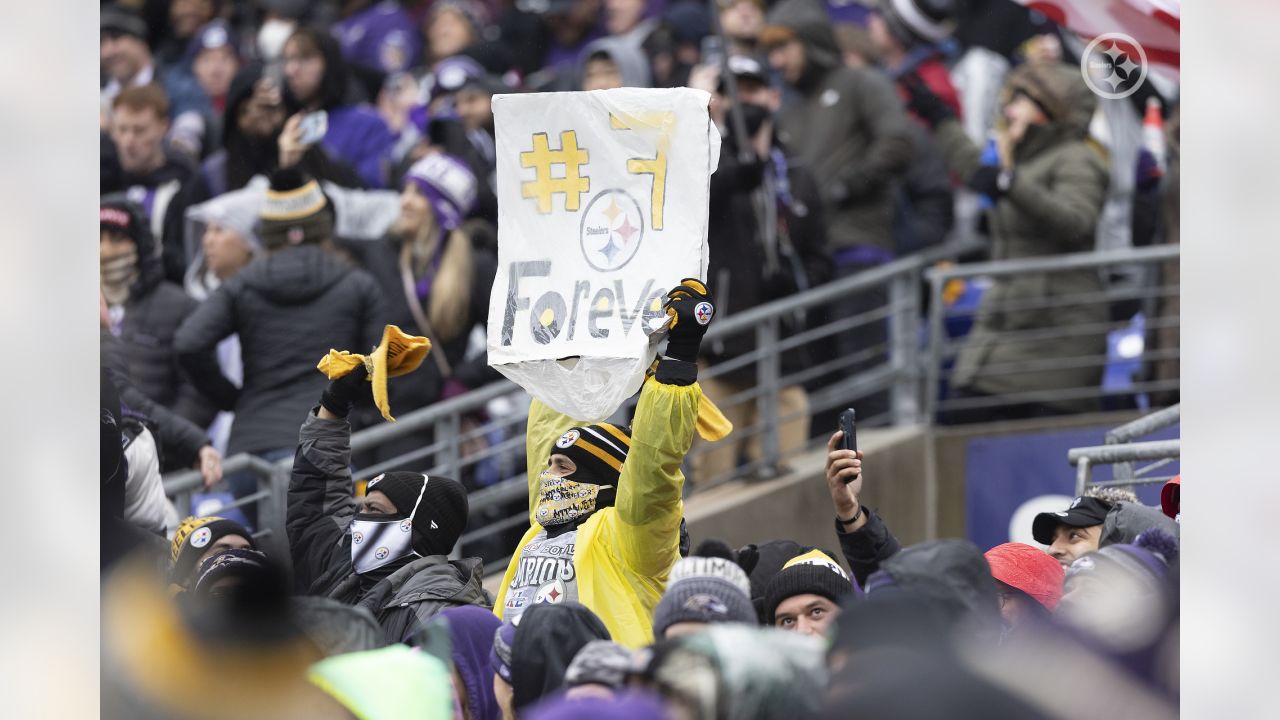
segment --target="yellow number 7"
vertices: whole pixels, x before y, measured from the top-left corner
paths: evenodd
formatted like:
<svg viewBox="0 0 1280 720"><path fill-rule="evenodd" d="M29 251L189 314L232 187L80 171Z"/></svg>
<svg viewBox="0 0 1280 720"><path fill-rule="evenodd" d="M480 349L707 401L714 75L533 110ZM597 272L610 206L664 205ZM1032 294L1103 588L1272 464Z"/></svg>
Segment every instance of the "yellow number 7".
<svg viewBox="0 0 1280 720"><path fill-rule="evenodd" d="M675 120L675 112L646 112L637 114L626 114L618 115L610 113L610 127L617 130L627 130L657 132L657 150L654 158L630 158L627 162L627 171L634 174L649 174L653 176L651 195L651 226L656 230L663 230L663 212L665 200L665 186L667 167L667 155Z"/></svg>

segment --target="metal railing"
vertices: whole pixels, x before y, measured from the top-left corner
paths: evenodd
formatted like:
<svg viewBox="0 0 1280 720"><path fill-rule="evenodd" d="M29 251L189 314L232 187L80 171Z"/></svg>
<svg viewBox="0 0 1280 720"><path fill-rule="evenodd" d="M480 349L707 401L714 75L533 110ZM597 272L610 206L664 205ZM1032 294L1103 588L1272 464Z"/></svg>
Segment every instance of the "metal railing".
<svg viewBox="0 0 1280 720"><path fill-rule="evenodd" d="M703 388L736 423L732 438L715 444L696 442L686 460L686 474L699 490L736 479L769 478L782 471L788 459L824 444L826 432L808 432L809 418L851 405L859 408L859 425L929 423L948 401L937 396L943 358L959 344L943 338L941 289L948 279L1049 271L1059 267L1098 268L1113 263L1149 262L1177 258L1177 249L1164 248L966 265L930 270L935 263L974 251L980 244L951 243L740 312L720 315L703 340L703 349L730 348L698 372ZM528 398L514 383L503 380L352 434L356 482L392 469L408 469L458 478L470 487L471 520L455 551L484 557L488 565L502 564L529 521L524 439ZM271 463L239 455L225 460L224 471L247 470L259 478L258 491L237 504L259 503L259 523L270 542L283 544L284 504L292 459ZM166 492L180 501L201 483L198 474L191 471L166 478ZM882 293L884 303L851 315L832 307L866 291ZM870 329L880 341L850 352L836 352L834 342ZM931 282L932 302L926 326L922 304L922 281ZM882 412L864 415L862 402L879 396ZM633 398L613 418L626 422L637 399ZM706 460L721 452L720 468ZM394 442L407 450L393 453L387 449ZM807 354L803 363L790 360Z"/></svg>
<svg viewBox="0 0 1280 720"><path fill-rule="evenodd" d="M1147 415L1108 431L1101 446L1074 448L1068 451L1068 460L1077 470L1076 496L1082 495L1091 487L1132 487L1136 485L1165 483L1174 476L1156 476L1151 473L1172 463L1180 457L1180 440L1133 442L1135 440L1176 424L1180 421L1180 405L1174 405ZM1113 479L1109 481L1094 481L1092 473L1098 464L1111 464L1113 468ZM1134 462L1152 461L1145 466L1135 469Z"/></svg>
<svg viewBox="0 0 1280 720"><path fill-rule="evenodd" d="M933 268L924 273L930 286L929 347L926 374L926 416L936 419L967 411L986 411L995 416L1002 410L1033 405L1045 412L1125 396L1177 391L1178 380L1138 379L1121 389L1104 389L1101 383L1102 372L1112 358L1105 352L1088 352L1089 348L1105 348L1107 333L1121 326L1108 316L1113 302L1139 307L1146 317L1145 330L1152 331L1179 327L1177 314L1163 314L1162 301L1178 296L1179 286L1155 281L1144 286L1062 294L1044 292L1038 297L1021 297L1001 305L1001 293L993 292L1009 278L1042 278L1047 285L1053 276L1063 273L1101 273L1112 267L1144 266L1154 269L1179 257L1178 245L1161 245L1142 248L1015 259ZM984 391L957 394L950 381L955 371L947 365L958 357L972 336L950 339L945 331L948 320L975 318L974 328L988 335L983 340L1000 349L1020 348L1019 356L1004 362L980 362L977 376L988 388L1021 387L1011 391ZM944 290L951 281L987 279L993 288L976 310L949 309L944 301ZM1127 358L1143 365L1179 359L1178 347L1151 347L1145 342L1140 354ZM1059 388L1053 373L1096 374L1098 381ZM1024 321L1015 329L1002 329L998 316L1017 312ZM1086 321L1061 324L1052 321L1054 311L1083 316ZM1084 354L1061 353L1063 346L1083 347Z"/></svg>

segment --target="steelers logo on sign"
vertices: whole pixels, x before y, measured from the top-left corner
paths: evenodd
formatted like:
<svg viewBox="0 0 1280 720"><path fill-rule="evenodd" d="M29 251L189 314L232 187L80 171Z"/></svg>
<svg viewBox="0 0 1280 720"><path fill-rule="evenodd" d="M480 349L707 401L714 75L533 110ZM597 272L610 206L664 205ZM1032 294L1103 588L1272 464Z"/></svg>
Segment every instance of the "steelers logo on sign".
<svg viewBox="0 0 1280 720"><path fill-rule="evenodd" d="M534 598L534 603L539 604L557 604L564 601L566 593L564 583L560 580L556 580L539 588Z"/></svg>
<svg viewBox="0 0 1280 720"><path fill-rule="evenodd" d="M360 544L363 540L363 533L358 531L352 532L352 540L354 544Z"/></svg>
<svg viewBox="0 0 1280 720"><path fill-rule="evenodd" d="M566 449L572 446L579 439L580 435L579 430L569 430L562 435L556 442L556 447L562 449Z"/></svg>
<svg viewBox="0 0 1280 720"><path fill-rule="evenodd" d="M400 529L404 532L410 532L412 528L412 519L406 519L401 521L399 525Z"/></svg>
<svg viewBox="0 0 1280 720"><path fill-rule="evenodd" d="M389 554L389 548L385 547L378 547L374 554L374 557L379 560L385 559Z"/></svg>
<svg viewBox="0 0 1280 720"><path fill-rule="evenodd" d="M707 325L711 320L714 314L714 307L709 303L704 301L697 304L694 311L696 321L701 325Z"/></svg>
<svg viewBox="0 0 1280 720"><path fill-rule="evenodd" d="M195 548L202 548L210 542L212 534L210 529L206 527L202 527L195 530L191 535L189 541L190 545Z"/></svg>
<svg viewBox="0 0 1280 720"><path fill-rule="evenodd" d="M599 271L614 271L622 268L636 255L644 234L644 217L639 204L625 191L618 189L603 190L591 200L582 216L580 231L580 242L583 255L590 266Z"/></svg>

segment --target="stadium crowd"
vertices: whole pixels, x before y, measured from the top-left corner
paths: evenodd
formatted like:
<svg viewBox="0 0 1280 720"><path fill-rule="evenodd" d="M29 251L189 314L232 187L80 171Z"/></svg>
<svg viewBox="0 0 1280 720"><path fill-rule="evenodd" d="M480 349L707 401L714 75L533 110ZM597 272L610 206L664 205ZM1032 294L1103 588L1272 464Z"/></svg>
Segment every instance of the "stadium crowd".
<svg viewBox="0 0 1280 720"><path fill-rule="evenodd" d="M1104 112L1071 53L1079 38L1012 0L341 0L132 0L101 5L100 201L102 436L103 711L112 717L505 718L736 718L1177 716L1178 485L1167 486L1159 509L1116 487L1093 491L1033 521L1036 546L1012 542L985 550L955 538L902 547L882 517L859 501L864 483L893 482L831 435L825 471L838 550L765 537L741 548L687 534L683 517L686 480L728 472L754 449L731 439L687 462L703 397L722 405L736 426L754 425L756 409L722 402L754 385L751 372L699 376L708 365L750 353L752 342L707 341L695 305L714 302L718 318L876 267L959 236L985 238L990 259L1013 259L1178 241L1177 96L1148 87ZM456 556L478 480L388 470L358 489L351 473L432 442L429 430L353 457L352 431L460 395L499 378L485 361L485 327L498 255L493 94L677 86L706 89L724 143L711 185L708 277L686 280L668 295L669 341L627 423L585 424L534 400L524 440L529 520L495 593L485 588L482 559ZM1010 373L1006 369L1073 355L1105 355L1106 333L1046 339L1031 330L1113 323L1105 304L1064 304L1103 291L1112 277L1085 270L995 279L956 360L950 392L974 399L1098 386L1103 368L1075 364ZM178 516L160 484L162 472L197 468L208 492L243 498L258 491L252 474L222 472L222 458L241 453L294 464L284 506L287 556L266 553L253 503L237 516ZM329 380L315 366L332 349L385 348L388 324L431 342L430 354L387 355L403 366L380 400L364 366ZM964 411L947 422L1038 416L1096 409L1096 397L1057 399ZM812 436L804 386L780 392L782 449L802 447ZM885 324L870 322L834 338L829 352L848 358L885 343ZM866 291L831 304L828 322L883 307L883 293ZM1157 153L1136 139L1154 107L1168 132ZM883 412L871 398L858 413Z"/></svg>

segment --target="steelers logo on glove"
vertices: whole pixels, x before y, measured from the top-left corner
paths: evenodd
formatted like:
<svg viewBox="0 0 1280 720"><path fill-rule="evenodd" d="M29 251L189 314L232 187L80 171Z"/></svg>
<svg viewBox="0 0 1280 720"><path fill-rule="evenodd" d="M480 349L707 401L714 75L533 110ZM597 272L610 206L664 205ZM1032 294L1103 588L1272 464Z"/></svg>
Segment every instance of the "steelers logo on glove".
<svg viewBox="0 0 1280 720"><path fill-rule="evenodd" d="M696 360L701 341L715 313L714 303L710 292L703 282L695 278L686 278L668 293L665 305L666 313L670 319L667 357L691 362Z"/></svg>

